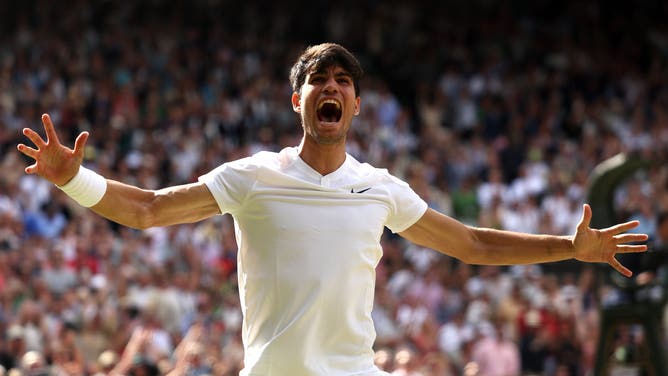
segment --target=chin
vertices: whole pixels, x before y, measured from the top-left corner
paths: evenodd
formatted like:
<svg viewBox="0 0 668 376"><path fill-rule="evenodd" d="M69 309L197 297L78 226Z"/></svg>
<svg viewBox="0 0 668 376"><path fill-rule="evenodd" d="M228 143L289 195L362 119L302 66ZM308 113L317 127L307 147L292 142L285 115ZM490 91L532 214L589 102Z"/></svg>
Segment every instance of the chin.
<svg viewBox="0 0 668 376"><path fill-rule="evenodd" d="M345 133L316 131L316 132L309 134L308 137L309 138L319 145L334 145L340 143L345 142Z"/></svg>

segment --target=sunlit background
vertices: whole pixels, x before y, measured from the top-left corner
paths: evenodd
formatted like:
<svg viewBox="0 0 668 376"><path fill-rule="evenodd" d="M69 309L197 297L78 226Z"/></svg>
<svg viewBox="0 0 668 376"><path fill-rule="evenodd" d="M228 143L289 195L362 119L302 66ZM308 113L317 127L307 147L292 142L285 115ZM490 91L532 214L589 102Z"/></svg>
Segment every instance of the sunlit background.
<svg viewBox="0 0 668 376"><path fill-rule="evenodd" d="M668 188L668 3L660 1L614 3L565 1L344 1L282 2L174 1L119 2L82 0L71 2L32 1L0 2L0 328L0 363L8 373L31 375L101 375L118 360L136 327L150 327L154 336L134 361L131 374L165 374L175 365L174 352L196 323L207 329L196 338L188 375L237 375L242 365L241 316L236 288L236 245L231 217L222 216L196 224L137 231L115 225L76 205L48 182L22 173L29 162L16 151L23 126L41 130L40 114L49 112L64 143L71 145L79 131L91 131L85 164L107 177L150 189L189 182L220 164L259 151L297 145L302 134L290 104L288 69L305 46L326 41L340 42L358 56L367 74L361 83L362 110L349 135L349 153L406 180L431 206L468 224L534 233L572 234L585 201L593 204L597 226L640 218L639 232L651 234L649 255L623 258L639 279L623 280L608 266L566 262L533 266L477 267L410 244L388 232L383 238L384 257L378 267L375 308L377 366L394 375L559 375L660 375L666 364L651 363L667 356L665 301ZM617 164L604 171L596 166L615 156Z"/></svg>

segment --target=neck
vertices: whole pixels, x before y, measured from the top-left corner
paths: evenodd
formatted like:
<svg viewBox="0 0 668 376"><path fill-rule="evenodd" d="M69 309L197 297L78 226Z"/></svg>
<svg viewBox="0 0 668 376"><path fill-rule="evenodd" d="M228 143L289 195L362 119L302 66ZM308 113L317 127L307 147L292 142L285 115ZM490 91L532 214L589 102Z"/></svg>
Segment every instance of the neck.
<svg viewBox="0 0 668 376"><path fill-rule="evenodd" d="M339 168L344 162L346 158L345 147L345 143L339 143L328 145L318 144L308 140L307 138L303 138L299 146L299 155L302 160L323 176L333 172Z"/></svg>

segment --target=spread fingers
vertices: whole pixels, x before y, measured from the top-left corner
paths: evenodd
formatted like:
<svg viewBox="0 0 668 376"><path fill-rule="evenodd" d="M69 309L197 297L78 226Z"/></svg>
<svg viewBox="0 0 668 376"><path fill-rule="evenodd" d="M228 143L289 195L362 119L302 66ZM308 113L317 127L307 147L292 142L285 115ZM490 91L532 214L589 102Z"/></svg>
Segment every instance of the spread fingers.
<svg viewBox="0 0 668 376"><path fill-rule="evenodd" d="M38 150L20 143L17 147L18 151L19 151L25 155L34 159L36 159L36 157L39 152Z"/></svg>
<svg viewBox="0 0 668 376"><path fill-rule="evenodd" d="M23 131L23 135L24 135L33 142L34 145L38 148L42 148L46 146L46 143L38 133L33 130L29 128L24 128Z"/></svg>

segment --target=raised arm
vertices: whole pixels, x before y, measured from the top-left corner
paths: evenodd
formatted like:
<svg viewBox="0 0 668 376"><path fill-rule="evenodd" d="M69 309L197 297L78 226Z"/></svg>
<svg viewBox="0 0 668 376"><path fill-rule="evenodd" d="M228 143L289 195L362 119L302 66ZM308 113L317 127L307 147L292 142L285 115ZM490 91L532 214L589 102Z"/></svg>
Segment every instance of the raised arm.
<svg viewBox="0 0 668 376"><path fill-rule="evenodd" d="M638 221L631 221L600 230L589 228L592 213L589 205L584 205L582 218L573 236L538 235L467 226L447 216L430 209L412 226L400 234L407 239L420 245L431 248L471 264L505 265L539 263L558 261L574 258L581 261L608 263L623 275L630 277L633 273L614 258L617 253L643 252L647 250L647 245L627 244L629 243L647 241L647 234L633 234L625 232L638 226Z"/></svg>
<svg viewBox="0 0 668 376"><path fill-rule="evenodd" d="M82 167L84 149L89 133L83 131L77 138L73 149L61 144L49 115L43 114L42 119L46 135L46 141L36 132L28 128L23 129L23 134L34 144L35 148L20 143L17 147L20 152L36 161L25 169L26 173L40 176L62 188L72 184L73 180L83 180L78 191L93 198L83 200L84 206L88 206L96 213L115 222L134 228L143 228L193 222L204 219L219 213L219 209L214 198L203 183L195 183L170 187L158 190L147 190L108 179L104 179Z"/></svg>

